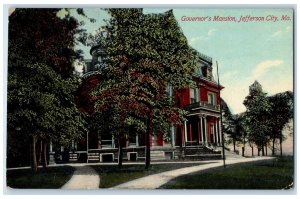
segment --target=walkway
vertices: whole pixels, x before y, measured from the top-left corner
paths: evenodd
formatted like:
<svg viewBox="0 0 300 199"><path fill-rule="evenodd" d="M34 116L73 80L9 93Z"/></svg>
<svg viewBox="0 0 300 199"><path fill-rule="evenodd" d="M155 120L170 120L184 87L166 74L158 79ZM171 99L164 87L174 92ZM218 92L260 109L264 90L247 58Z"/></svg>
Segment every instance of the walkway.
<svg viewBox="0 0 300 199"><path fill-rule="evenodd" d="M148 176L131 181L121 184L112 188L113 189L156 189L173 179L179 176L191 173L205 170L218 167L223 166L223 160L219 160L215 163L213 163L196 166L178 169L170 171L160 173ZM258 157L254 158L248 158L230 159L226 160L226 165L230 165L238 163L253 162L251 161L268 160L273 158L271 157Z"/></svg>
<svg viewBox="0 0 300 199"><path fill-rule="evenodd" d="M69 181L61 188L63 189L99 189L100 182L100 178L99 176L93 168L89 166L74 166L75 170L76 169L73 175Z"/></svg>

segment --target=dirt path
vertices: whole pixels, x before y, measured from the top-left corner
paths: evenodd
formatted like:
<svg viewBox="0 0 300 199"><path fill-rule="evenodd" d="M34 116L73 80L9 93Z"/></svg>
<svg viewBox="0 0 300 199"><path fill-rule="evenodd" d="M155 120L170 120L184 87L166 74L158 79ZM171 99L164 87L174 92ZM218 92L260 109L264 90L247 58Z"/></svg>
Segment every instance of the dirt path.
<svg viewBox="0 0 300 199"><path fill-rule="evenodd" d="M88 166L75 166L74 168L76 169L72 177L71 178L61 189L99 189L100 181L100 177L98 174L92 167Z"/></svg>
<svg viewBox="0 0 300 199"><path fill-rule="evenodd" d="M224 161L220 160L219 161L215 163L207 164L196 166L185 168L178 169L170 171L160 173L148 176L134 180L118 185L112 188L113 189L156 189L173 179L179 176L195 172L223 166L223 162ZM272 157L257 157L255 158L246 158L232 159L226 160L226 165L230 165L232 164L250 162L255 161L272 159Z"/></svg>

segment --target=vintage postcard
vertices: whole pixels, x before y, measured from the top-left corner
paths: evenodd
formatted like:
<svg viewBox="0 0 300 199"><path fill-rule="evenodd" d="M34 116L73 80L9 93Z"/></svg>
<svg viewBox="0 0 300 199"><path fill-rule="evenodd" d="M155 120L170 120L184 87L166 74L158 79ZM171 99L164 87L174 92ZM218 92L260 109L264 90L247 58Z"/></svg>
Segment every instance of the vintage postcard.
<svg viewBox="0 0 300 199"><path fill-rule="evenodd" d="M295 10L293 6L271 7L203 7L199 6L186 8L172 7L151 8L147 7L123 8L79 7L65 8L24 8L16 6L9 8L8 15L7 95L6 160L6 186L8 193L24 189L97 190L98 194L104 189L116 190L193 189L199 194L204 190L282 190L283 194L294 190L294 164L294 34Z"/></svg>

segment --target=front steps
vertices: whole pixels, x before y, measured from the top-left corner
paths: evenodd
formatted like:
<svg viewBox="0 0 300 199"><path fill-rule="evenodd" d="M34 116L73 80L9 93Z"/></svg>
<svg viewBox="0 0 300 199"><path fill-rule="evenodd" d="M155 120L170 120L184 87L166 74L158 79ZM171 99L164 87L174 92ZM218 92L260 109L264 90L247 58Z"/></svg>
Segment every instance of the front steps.
<svg viewBox="0 0 300 199"><path fill-rule="evenodd" d="M221 159L222 157L221 151L217 150L215 150L206 146L200 145L196 146L188 146L184 148L183 147L183 152L182 159L187 160L208 160Z"/></svg>

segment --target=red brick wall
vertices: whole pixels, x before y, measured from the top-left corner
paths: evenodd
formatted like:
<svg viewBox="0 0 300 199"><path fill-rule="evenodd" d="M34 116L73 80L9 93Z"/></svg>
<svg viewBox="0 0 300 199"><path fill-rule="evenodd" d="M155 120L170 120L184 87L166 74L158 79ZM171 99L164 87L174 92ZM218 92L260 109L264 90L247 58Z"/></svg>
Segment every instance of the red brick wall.
<svg viewBox="0 0 300 199"><path fill-rule="evenodd" d="M189 88L184 88L186 89L182 89L182 101L181 99L182 103L182 106L185 106L190 104L190 95Z"/></svg>
<svg viewBox="0 0 300 199"><path fill-rule="evenodd" d="M201 101L206 101L207 102L208 101L207 90L206 88L202 87L200 87L200 97Z"/></svg>

